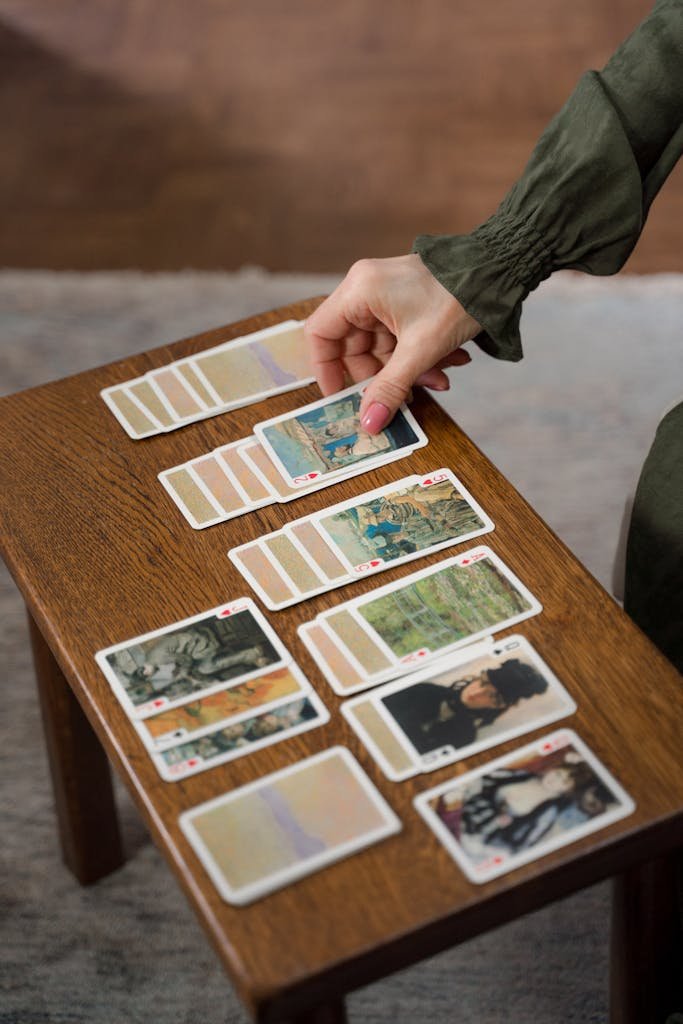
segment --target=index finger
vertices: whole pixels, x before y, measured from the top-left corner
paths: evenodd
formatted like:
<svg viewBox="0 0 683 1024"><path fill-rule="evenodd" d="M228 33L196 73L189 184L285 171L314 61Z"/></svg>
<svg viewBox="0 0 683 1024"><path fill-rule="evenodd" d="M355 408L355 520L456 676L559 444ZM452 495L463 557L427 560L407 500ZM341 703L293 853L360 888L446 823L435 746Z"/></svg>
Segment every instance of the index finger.
<svg viewBox="0 0 683 1024"><path fill-rule="evenodd" d="M343 298L340 294L340 285L318 308L305 322L304 333L309 349L309 355L313 371L323 394L329 395L343 388L345 375L342 358L344 350L344 339L355 326L344 316Z"/></svg>

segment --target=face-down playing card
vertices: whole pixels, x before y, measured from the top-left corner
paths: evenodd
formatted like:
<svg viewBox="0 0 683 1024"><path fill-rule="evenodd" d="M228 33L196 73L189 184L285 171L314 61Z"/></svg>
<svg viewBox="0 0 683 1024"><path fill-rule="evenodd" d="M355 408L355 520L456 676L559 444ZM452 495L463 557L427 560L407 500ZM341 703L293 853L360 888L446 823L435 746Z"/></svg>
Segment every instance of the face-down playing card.
<svg viewBox="0 0 683 1024"><path fill-rule="evenodd" d="M342 712L373 755L388 778L397 782L423 772L430 772L574 713L576 705L554 674L524 637L516 635L496 642L491 638L443 657L429 667L373 690L342 705Z"/></svg>
<svg viewBox="0 0 683 1024"><path fill-rule="evenodd" d="M298 880L399 831L401 823L347 749L334 747L199 806L180 816L181 828L222 898L231 904L244 905Z"/></svg>
<svg viewBox="0 0 683 1024"><path fill-rule="evenodd" d="M288 663L292 659L251 598L243 598L97 652L96 660L129 717L140 719L187 702L188 698L206 695L247 680Z"/></svg>
<svg viewBox="0 0 683 1024"><path fill-rule="evenodd" d="M470 880L476 883L482 883L589 835L632 813L635 804L618 783L573 731L563 729L419 795L414 802L417 810Z"/></svg>

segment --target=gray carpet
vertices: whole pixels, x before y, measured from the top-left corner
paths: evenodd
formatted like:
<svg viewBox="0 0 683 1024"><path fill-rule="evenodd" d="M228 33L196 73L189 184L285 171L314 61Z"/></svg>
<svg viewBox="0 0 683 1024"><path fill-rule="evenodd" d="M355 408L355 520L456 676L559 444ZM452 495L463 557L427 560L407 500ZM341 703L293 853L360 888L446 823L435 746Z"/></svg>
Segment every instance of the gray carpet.
<svg viewBox="0 0 683 1024"><path fill-rule="evenodd" d="M0 579L4 713L0 729L2 841L0 1019L1 1024L225 1024L246 1019L201 931L123 792L120 797L128 861L119 872L89 889L80 889L61 864L21 602L4 569ZM527 359L515 366L500 364L476 353L472 366L454 373L445 403L452 414L598 578L608 586L624 498L633 487L661 410L683 391L680 369L680 325L683 319L683 279L670 276L599 281L564 275L547 282L528 302L523 322ZM331 288L334 278L267 274L250 269L237 275L183 273L179 275L0 273L0 391L8 393ZM460 1024L594 1024L607 1018L608 888L602 884L350 996L351 1022L456 1021Z"/></svg>

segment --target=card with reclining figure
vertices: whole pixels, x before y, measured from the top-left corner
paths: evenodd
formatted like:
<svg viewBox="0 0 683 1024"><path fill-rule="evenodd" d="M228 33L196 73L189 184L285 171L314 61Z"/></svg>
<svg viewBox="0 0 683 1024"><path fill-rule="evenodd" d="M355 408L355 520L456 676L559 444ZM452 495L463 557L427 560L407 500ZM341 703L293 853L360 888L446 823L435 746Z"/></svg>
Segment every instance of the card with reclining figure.
<svg viewBox="0 0 683 1024"><path fill-rule="evenodd" d="M199 697L248 680L290 662L290 655L251 598L240 598L230 603L99 651L96 660L129 717L144 718L187 702L189 697Z"/></svg>

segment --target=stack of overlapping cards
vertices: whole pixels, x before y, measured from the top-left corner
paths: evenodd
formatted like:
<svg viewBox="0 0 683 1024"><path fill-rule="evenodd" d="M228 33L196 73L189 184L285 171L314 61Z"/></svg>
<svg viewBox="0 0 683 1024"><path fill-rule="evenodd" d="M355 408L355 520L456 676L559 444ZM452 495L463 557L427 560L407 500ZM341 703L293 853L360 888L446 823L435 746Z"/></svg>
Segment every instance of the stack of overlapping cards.
<svg viewBox="0 0 683 1024"><path fill-rule="evenodd" d="M149 372L143 376L103 390L100 395L131 438L140 439L173 430L184 425L259 401L267 397L305 386L313 381L303 336L303 322L289 320L272 327L240 337Z"/></svg>
<svg viewBox="0 0 683 1024"><path fill-rule="evenodd" d="M438 469L422 477L413 475L289 523L282 529L235 548L228 553L230 558L268 608L278 610L367 575L387 569L468 540L493 530L494 525L453 473L447 469Z"/></svg>
<svg viewBox="0 0 683 1024"><path fill-rule="evenodd" d="M347 695L399 677L450 652L515 624L541 611L541 605L504 563L488 547L482 546L450 558L320 613L314 620L299 627L299 633L310 653L334 690L341 695Z"/></svg>
<svg viewBox="0 0 683 1024"><path fill-rule="evenodd" d="M243 598L100 651L95 657L161 776L167 781L175 781L242 756L327 722L330 716L317 694L251 599Z"/></svg>
<svg viewBox="0 0 683 1024"><path fill-rule="evenodd" d="M365 382L326 398L256 425L253 436L220 447L212 452L159 473L161 483L192 527L201 530L268 504L291 501L303 495L409 455L428 441L409 409L402 407L388 426L378 434L370 435L361 428L359 413Z"/></svg>

